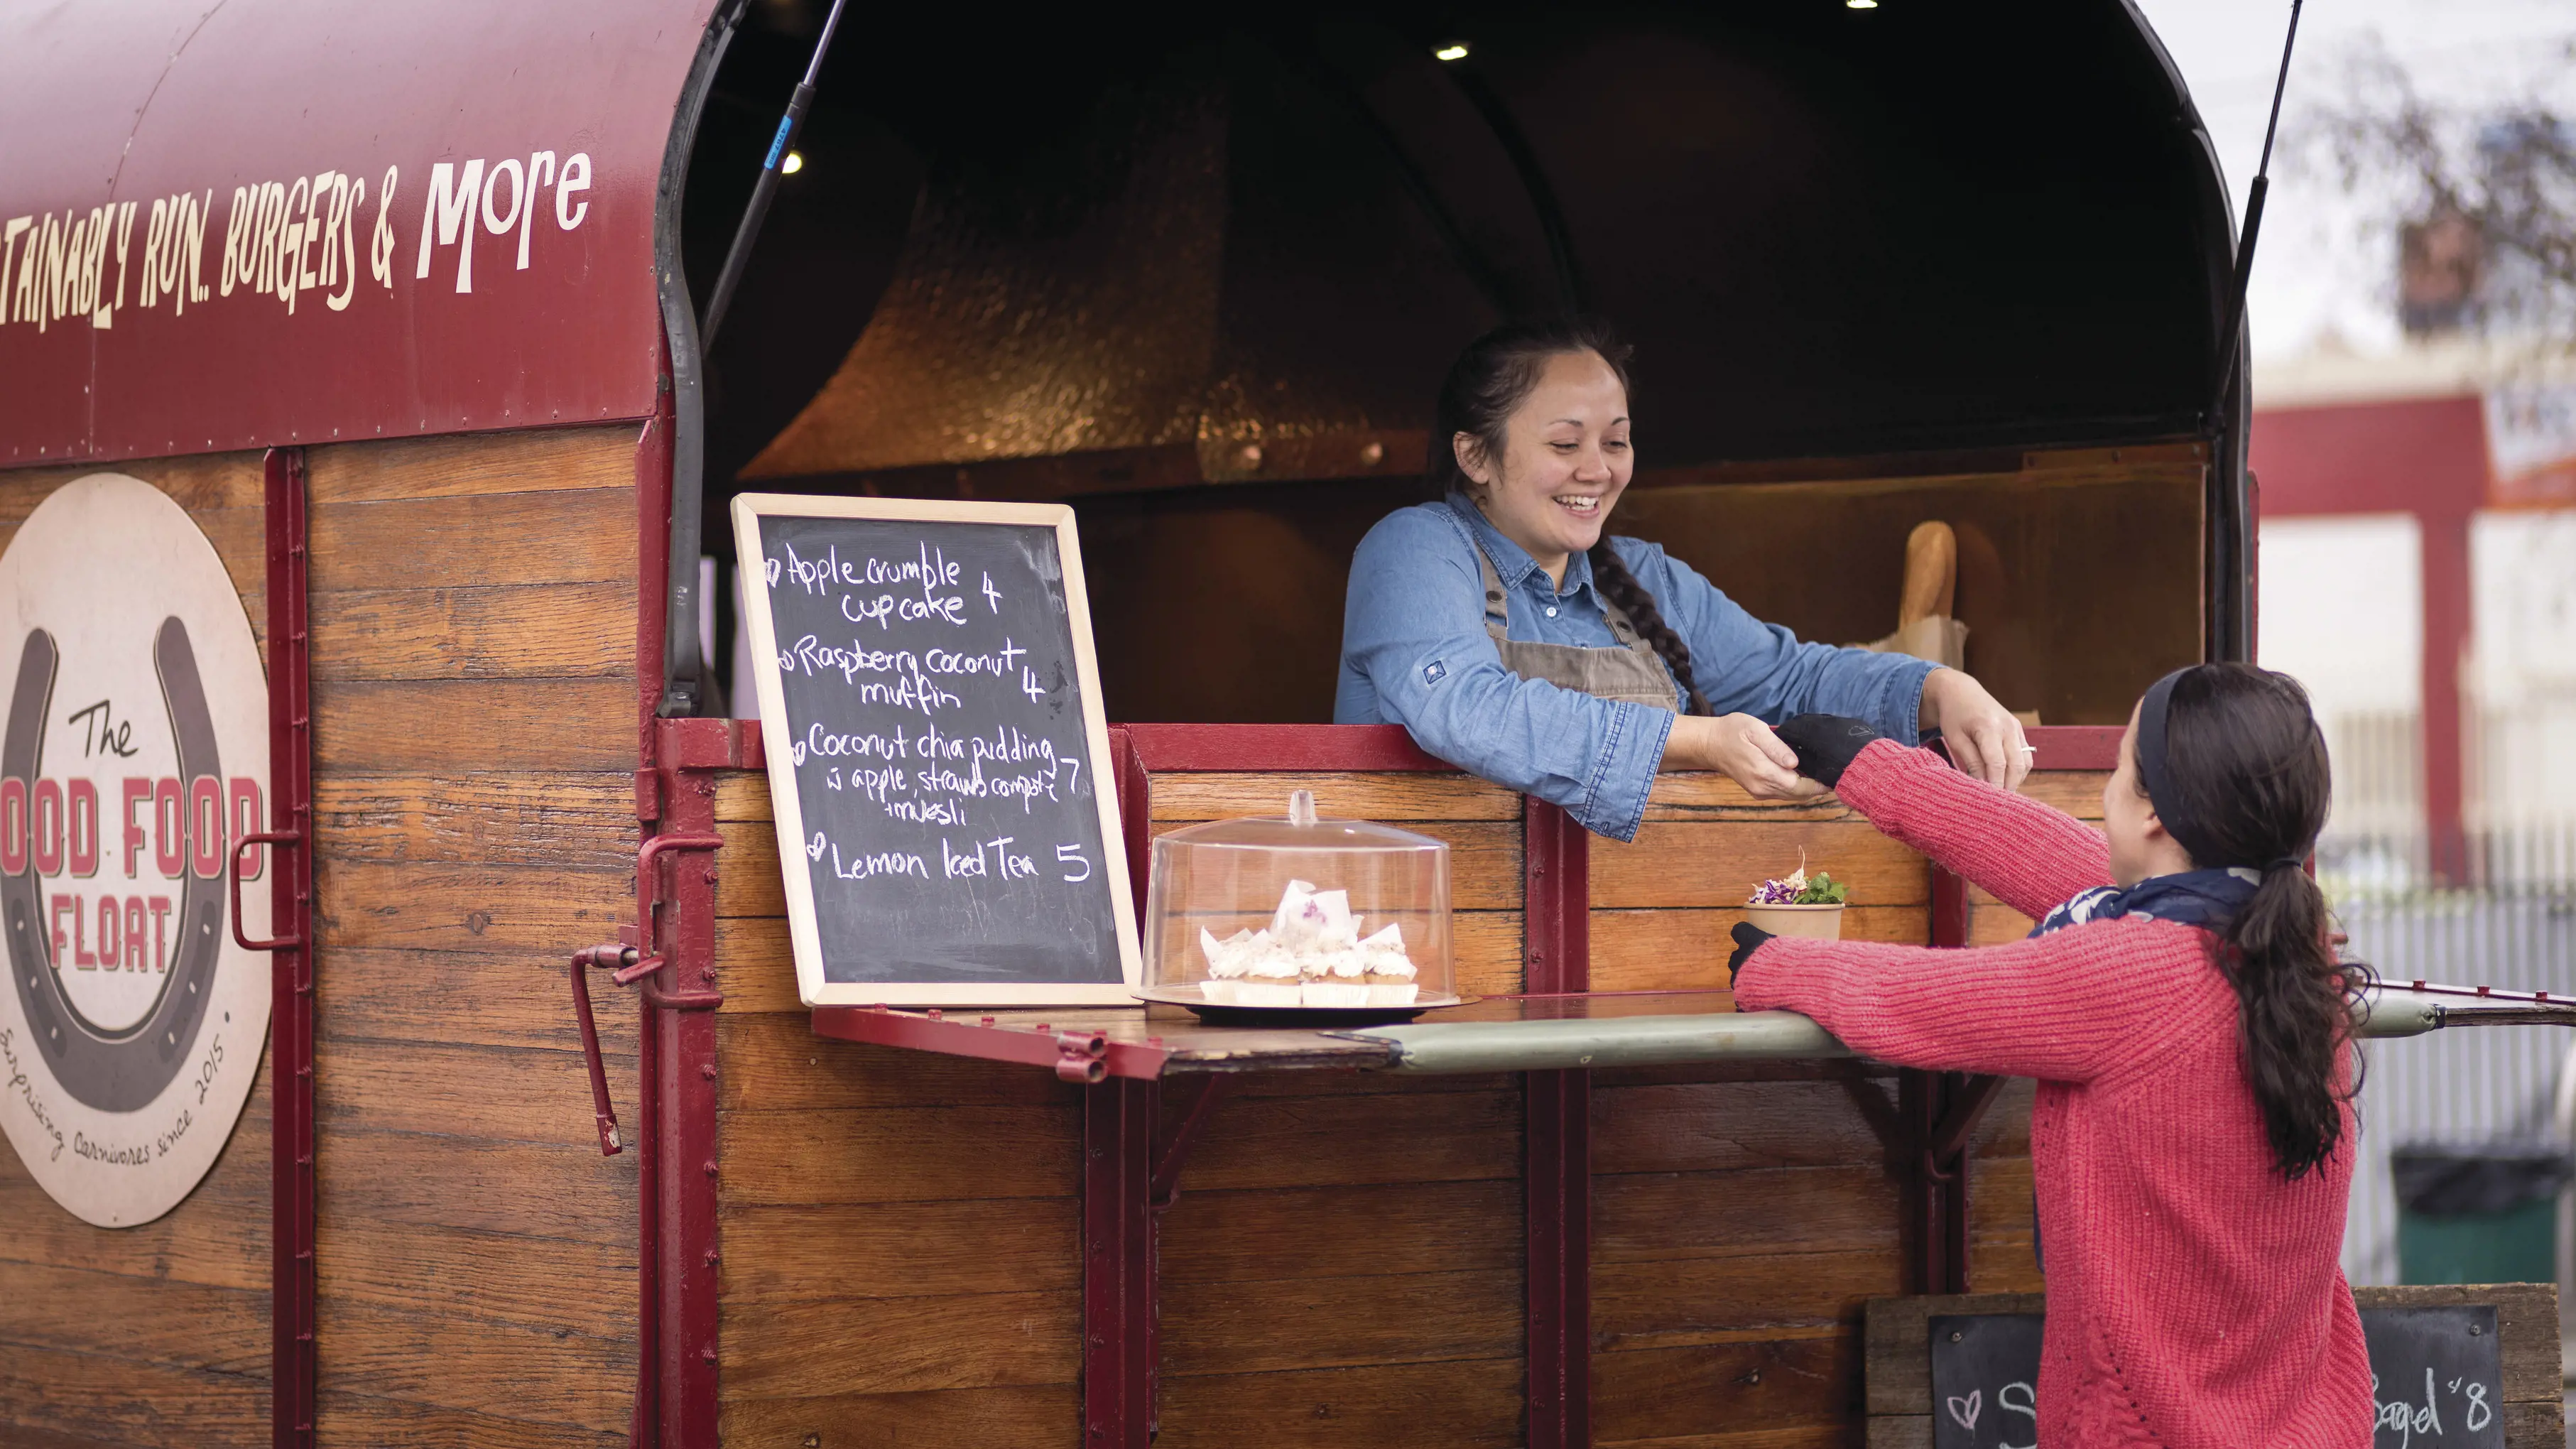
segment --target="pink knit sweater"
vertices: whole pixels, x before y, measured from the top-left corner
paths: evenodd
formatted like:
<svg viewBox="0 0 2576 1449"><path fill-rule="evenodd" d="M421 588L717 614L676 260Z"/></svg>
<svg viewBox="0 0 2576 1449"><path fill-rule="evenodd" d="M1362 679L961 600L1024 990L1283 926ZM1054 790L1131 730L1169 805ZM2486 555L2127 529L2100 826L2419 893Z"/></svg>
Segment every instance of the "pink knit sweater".
<svg viewBox="0 0 2576 1449"><path fill-rule="evenodd" d="M2038 1078L2032 1129L2040 1228L2047 1255L2047 1317L2037 1401L2041 1449L2154 1444L2176 1449L2368 1449L2376 1415L2363 1335L2339 1262L2357 1126L2346 1108L2343 1145L2329 1162L2291 1183L2277 1173L2253 1096L2239 1065L2238 1002L2212 959L2208 932L2173 923L2126 917L2080 925L2009 945L1962 951L1779 938L1754 953L1736 979L1738 1009L1787 1008L1810 1016L1856 1050L1885 1063ZM1881 828L2035 919L2079 890L2111 881L2104 839L2073 817L1959 774L1933 754L1882 740L1868 746L1842 777L1837 793Z"/></svg>

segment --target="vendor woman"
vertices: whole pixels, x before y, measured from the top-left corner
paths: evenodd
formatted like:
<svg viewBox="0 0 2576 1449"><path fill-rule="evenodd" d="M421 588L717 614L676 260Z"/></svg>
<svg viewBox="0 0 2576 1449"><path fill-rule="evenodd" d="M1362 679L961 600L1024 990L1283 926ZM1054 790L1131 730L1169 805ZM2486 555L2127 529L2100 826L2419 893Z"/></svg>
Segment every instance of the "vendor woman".
<svg viewBox="0 0 2576 1449"><path fill-rule="evenodd" d="M1506 325L1474 341L1451 367L1436 404L1431 473L1446 498L1397 512L1375 526L1357 549L1349 582L1335 721L1404 724L1424 750L1485 778L1560 805L1591 830L1626 841L1635 835L1657 770L1721 770L1758 798L1788 798L1822 792L1795 774L1796 758L1770 726L1802 712L1851 716L1908 743L1937 728L1967 772L2010 788L2026 775L2030 756L2018 721L1969 675L1905 656L1801 642L1785 627L1756 620L1700 574L1649 542L1607 534L1608 520L1634 472L1625 348L1597 323L1547 321Z"/></svg>

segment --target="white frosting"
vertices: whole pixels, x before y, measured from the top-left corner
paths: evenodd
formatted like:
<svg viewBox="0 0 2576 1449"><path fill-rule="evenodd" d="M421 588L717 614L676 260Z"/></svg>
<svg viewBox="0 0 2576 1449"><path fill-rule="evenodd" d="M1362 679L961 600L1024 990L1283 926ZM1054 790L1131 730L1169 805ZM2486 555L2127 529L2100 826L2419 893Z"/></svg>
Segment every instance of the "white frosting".
<svg viewBox="0 0 2576 1449"><path fill-rule="evenodd" d="M1399 925L1391 924L1358 943L1357 949L1364 962L1366 972L1370 977L1411 982L1418 972L1405 953Z"/></svg>
<svg viewBox="0 0 2576 1449"><path fill-rule="evenodd" d="M1334 1006L1407 1005L1414 999L1417 970L1406 953L1399 926L1391 924L1362 940L1362 918L1351 913L1346 890L1317 891L1310 882L1291 880L1267 928L1239 930L1222 941L1202 927L1198 941L1209 971L1203 990L1209 1001L1244 1006Z"/></svg>
<svg viewBox="0 0 2576 1449"><path fill-rule="evenodd" d="M1240 949L1253 940L1255 933L1248 929L1239 930L1224 941L1219 941L1203 927L1200 931L1200 944L1212 978L1232 978L1244 975Z"/></svg>

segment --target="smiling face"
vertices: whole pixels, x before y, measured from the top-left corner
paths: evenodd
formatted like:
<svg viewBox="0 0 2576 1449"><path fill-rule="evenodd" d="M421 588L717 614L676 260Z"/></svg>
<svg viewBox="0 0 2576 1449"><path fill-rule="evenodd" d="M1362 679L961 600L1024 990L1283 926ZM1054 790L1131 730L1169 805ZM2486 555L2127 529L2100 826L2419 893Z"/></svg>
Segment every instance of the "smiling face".
<svg viewBox="0 0 2576 1449"><path fill-rule="evenodd" d="M1588 550L1601 538L1608 516L1634 473L1626 393L1616 374L1598 354L1585 350L1550 357L1536 385L1508 419L1500 458L1490 457L1475 437L1460 433L1454 440L1460 467L1475 484L1475 499L1493 525L1532 556L1561 585L1569 555Z"/></svg>

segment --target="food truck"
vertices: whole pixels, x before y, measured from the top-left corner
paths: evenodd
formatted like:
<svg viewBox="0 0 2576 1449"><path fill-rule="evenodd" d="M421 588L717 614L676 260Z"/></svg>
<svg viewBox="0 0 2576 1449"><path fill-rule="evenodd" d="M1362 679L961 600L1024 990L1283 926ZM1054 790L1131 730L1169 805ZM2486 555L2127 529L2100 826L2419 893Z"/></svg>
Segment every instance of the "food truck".
<svg viewBox="0 0 2576 1449"><path fill-rule="evenodd" d="M2089 814L2138 688L2185 662L2248 657L2252 575L2243 385L2221 365L2234 255L2230 202L2180 77L2133 6L2115 0L1158 14L852 13L790 151L776 119L822 37L823 6L791 0L339 7L149 3L0 14L0 592L13 601L0 853L13 991L0 999L0 1439L81 1445L1825 1445L1930 1429L1865 1426L1862 1304L1910 1294L2034 1290L2027 1086L1862 1063L1799 1018L1728 1014L1724 941L1751 884L1806 860L1850 883L1846 935L1959 945L2028 927L1833 802L1758 802L1719 776L1666 775L1632 844L1426 756L1396 727L1329 726L1345 569L1360 533L1419 492L1433 388L1459 344L1509 314L1597 310L1634 338L1642 467L1619 515L1806 639L1873 640L1896 623L1908 536L1947 522L1968 668L2038 724L2030 794ZM1282 810L1289 796L1445 845L1446 956L1465 1007L1345 1030L1227 1028L1139 1002L947 1007L801 986L795 852L781 862L775 731L762 729L734 503L745 496L1068 509L1102 809L1139 916L1157 835ZM720 332L702 311L764 169L777 185Z"/></svg>

